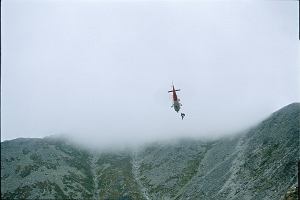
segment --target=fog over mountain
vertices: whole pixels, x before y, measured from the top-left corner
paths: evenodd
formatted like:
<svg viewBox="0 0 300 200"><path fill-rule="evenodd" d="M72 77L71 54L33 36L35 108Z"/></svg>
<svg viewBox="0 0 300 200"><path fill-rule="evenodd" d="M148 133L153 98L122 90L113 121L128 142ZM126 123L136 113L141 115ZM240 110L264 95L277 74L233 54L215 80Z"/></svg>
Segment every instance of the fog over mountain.
<svg viewBox="0 0 300 200"><path fill-rule="evenodd" d="M300 103L293 103L275 112L269 117L247 131L237 135L208 141L193 139L183 139L172 142L160 142L148 144L138 149L124 149L120 151L88 151L73 144L62 138L47 137L43 138L22 138L1 142L1 199L87 199L152 200L196 200L200 199L207 200L215 199L230 200L298 200L298 171L297 165L299 161Z"/></svg>
<svg viewBox="0 0 300 200"><path fill-rule="evenodd" d="M298 1L215 2L175 1L87 1L10 0L1 2L2 13L1 31L1 141L22 137L42 137L55 134L64 134L75 140L91 146L117 146L139 144L156 140L167 140L182 137L212 137L235 133L252 126L269 116L274 111L293 102L300 102L300 70L298 32ZM172 102L167 92L171 87L172 82L181 90L178 94L186 116L184 120L171 108Z"/></svg>

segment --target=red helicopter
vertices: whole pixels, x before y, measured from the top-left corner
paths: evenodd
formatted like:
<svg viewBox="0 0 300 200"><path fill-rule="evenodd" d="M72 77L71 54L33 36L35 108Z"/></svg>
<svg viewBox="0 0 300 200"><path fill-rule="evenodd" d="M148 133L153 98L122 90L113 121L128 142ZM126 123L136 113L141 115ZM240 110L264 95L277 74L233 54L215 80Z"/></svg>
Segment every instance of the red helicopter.
<svg viewBox="0 0 300 200"><path fill-rule="evenodd" d="M174 107L174 110L177 112L179 112L180 109L182 105L183 104L179 103L180 100L177 96L176 91L180 91L180 89L175 89L174 85L172 83L172 90L168 91L168 93L172 92L173 100L173 105L170 107ZM182 121L185 116L185 114L183 113L181 113Z"/></svg>

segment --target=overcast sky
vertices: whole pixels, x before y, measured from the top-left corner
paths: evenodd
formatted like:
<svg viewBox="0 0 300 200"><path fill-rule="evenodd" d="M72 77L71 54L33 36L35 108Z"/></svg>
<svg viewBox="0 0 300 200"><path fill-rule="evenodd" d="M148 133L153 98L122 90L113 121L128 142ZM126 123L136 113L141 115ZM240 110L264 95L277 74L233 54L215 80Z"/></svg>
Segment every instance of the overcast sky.
<svg viewBox="0 0 300 200"><path fill-rule="evenodd" d="M255 124L276 110L290 103L300 101L300 71L298 31L298 1L292 1L188 1L121 1L3 0L1 4L2 13L1 22L1 141L21 137L42 137L54 134L68 134L75 138L106 145L132 143L183 136L201 136L206 137L232 133ZM172 103L171 98L167 91L171 89L172 80L181 91L177 93L181 101L186 118L181 120L180 115L171 108Z"/></svg>

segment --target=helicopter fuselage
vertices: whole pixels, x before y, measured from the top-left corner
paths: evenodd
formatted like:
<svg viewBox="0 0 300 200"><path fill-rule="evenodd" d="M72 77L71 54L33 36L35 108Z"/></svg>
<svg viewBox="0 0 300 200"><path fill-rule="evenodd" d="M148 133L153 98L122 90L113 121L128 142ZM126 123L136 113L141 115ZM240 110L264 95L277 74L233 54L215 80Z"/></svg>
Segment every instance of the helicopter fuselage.
<svg viewBox="0 0 300 200"><path fill-rule="evenodd" d="M173 104L174 109L177 113L180 109L181 103L180 105L179 101L174 101Z"/></svg>
<svg viewBox="0 0 300 200"><path fill-rule="evenodd" d="M173 107L175 108L173 109L177 112L180 110L181 104L179 103L180 99L178 99L176 92L177 91L181 91L179 90L175 90L174 85L173 86L173 87L171 91L167 91L170 92L172 92L173 102L172 108Z"/></svg>

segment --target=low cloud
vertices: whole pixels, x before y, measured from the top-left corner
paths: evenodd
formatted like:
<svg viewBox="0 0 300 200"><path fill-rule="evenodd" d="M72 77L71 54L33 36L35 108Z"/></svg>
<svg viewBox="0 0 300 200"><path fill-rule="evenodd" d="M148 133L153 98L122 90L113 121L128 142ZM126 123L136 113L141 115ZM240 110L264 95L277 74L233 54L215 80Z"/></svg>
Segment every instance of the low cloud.
<svg viewBox="0 0 300 200"><path fill-rule="evenodd" d="M26 5L19 1L3 1L2 34L2 69L1 141L21 137L42 137L61 133L88 146L102 147L139 145L146 142L186 137L206 138L217 137L238 132L257 123L278 109L300 99L299 66L299 49L297 21L297 2L255 2L251 3L193 2L125 2L121 3L95 2L74 2L32 1ZM186 115L184 120L171 108L172 102L168 92L172 82L181 90L178 95L183 105L182 110Z"/></svg>

